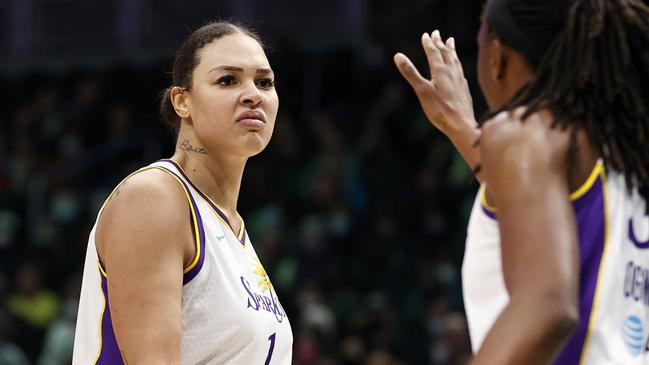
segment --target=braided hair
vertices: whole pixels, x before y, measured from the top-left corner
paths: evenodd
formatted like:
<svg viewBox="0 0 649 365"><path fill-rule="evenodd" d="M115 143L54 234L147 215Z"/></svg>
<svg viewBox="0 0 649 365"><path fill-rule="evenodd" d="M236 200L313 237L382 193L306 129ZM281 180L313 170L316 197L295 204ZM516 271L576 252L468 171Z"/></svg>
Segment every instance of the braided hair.
<svg viewBox="0 0 649 365"><path fill-rule="evenodd" d="M502 109L512 110L520 106L527 107L522 120L540 109L549 108L554 114L553 127L585 130L591 143L595 147L607 166L624 173L627 188L638 187L646 201L649 184L649 79L649 6L639 0L557 0L565 5L565 24L549 42L546 34L540 35L548 42L540 59L528 59L536 74L535 78L524 87ZM540 2L531 0L506 0L512 16L523 29L530 24L534 25L534 11ZM543 6L557 1L543 1Z"/></svg>

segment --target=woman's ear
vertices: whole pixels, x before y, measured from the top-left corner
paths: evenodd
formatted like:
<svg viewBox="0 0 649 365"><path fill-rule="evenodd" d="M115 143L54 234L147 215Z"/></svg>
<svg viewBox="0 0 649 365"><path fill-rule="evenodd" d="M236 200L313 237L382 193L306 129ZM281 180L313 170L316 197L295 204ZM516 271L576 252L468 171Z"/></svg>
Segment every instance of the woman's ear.
<svg viewBox="0 0 649 365"><path fill-rule="evenodd" d="M189 119L191 115L191 101L190 96L185 87L175 86L170 90L170 95L171 101L176 112L178 116L184 119Z"/></svg>
<svg viewBox="0 0 649 365"><path fill-rule="evenodd" d="M506 49L499 39L497 37L493 37L490 41L489 47L492 47L489 53L491 57L489 61L490 73L493 79L499 81L503 79L507 65L507 58Z"/></svg>

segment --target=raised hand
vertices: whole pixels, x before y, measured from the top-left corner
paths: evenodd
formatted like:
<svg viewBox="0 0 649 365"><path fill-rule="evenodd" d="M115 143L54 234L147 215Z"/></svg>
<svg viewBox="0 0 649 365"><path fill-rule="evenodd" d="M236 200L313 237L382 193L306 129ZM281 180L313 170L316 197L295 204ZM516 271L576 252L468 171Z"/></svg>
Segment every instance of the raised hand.
<svg viewBox="0 0 649 365"><path fill-rule="evenodd" d="M456 52L454 38L448 38L444 44L439 33L436 29L432 34L424 33L421 40L428 62L431 78L427 79L423 77L407 56L401 53L395 54L394 61L401 74L413 88L428 119L435 127L448 136L470 166L475 166L479 161L478 150L472 147L480 134L475 118L472 99L464 73Z"/></svg>

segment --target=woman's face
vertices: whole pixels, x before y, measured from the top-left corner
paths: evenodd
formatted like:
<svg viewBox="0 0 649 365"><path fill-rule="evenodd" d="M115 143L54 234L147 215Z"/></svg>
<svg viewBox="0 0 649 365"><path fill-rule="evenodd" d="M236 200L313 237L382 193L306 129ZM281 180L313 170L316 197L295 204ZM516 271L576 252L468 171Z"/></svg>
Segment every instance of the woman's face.
<svg viewBox="0 0 649 365"><path fill-rule="evenodd" d="M187 100L196 137L201 145L211 154L227 154L246 158L258 154L266 147L271 138L278 109L279 100L274 85L274 76L264 51L258 42L245 34L237 33L222 37L203 47L198 54L199 62L192 74L192 87L188 94Z"/></svg>

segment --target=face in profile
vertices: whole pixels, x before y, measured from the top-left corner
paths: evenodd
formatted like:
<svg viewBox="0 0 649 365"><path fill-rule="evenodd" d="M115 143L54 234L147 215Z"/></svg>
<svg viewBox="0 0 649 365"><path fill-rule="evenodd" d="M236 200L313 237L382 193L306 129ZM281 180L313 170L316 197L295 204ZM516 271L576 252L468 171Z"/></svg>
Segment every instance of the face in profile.
<svg viewBox="0 0 649 365"><path fill-rule="evenodd" d="M483 18L477 38L478 47L477 70L477 76L479 84L490 110L494 110L496 107L493 96L496 91L494 90L496 86L493 79L493 65L491 65L492 59L491 38L486 21L483 16Z"/></svg>
<svg viewBox="0 0 649 365"><path fill-rule="evenodd" d="M198 54L199 62L193 72L191 90L187 92L186 104L189 108L194 131L199 143L211 154L230 155L241 157L249 157L259 153L267 146L272 134L279 104L278 97L274 85L274 76L264 51L256 40L242 33L237 33L222 37L203 47Z"/></svg>

